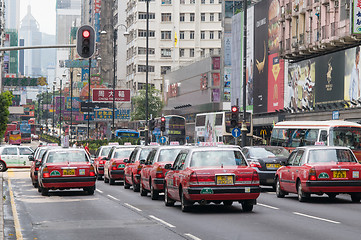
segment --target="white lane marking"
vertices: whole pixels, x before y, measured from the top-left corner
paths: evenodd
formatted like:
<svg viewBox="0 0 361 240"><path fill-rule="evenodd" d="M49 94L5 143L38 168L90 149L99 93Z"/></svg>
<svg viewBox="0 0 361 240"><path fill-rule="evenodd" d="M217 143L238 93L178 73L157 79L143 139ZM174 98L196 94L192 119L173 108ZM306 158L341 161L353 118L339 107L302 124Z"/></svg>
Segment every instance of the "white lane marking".
<svg viewBox="0 0 361 240"><path fill-rule="evenodd" d="M127 203L124 203L124 205L135 210L139 212L143 211L142 210Z"/></svg>
<svg viewBox="0 0 361 240"><path fill-rule="evenodd" d="M194 240L201 240L201 239L189 233L185 233L184 235Z"/></svg>
<svg viewBox="0 0 361 240"><path fill-rule="evenodd" d="M175 228L175 226L167 222L152 215L149 215L149 217L154 219L154 220L158 221L163 224L169 227L174 228Z"/></svg>
<svg viewBox="0 0 361 240"><path fill-rule="evenodd" d="M314 219L328 222L336 224L340 224L340 222L335 221L323 218L313 216L300 213L296 212L293 212L293 214L294 214L310 218Z"/></svg>
<svg viewBox="0 0 361 240"><path fill-rule="evenodd" d="M120 201L120 200L111 195L106 195L109 197L115 200Z"/></svg>
<svg viewBox="0 0 361 240"><path fill-rule="evenodd" d="M258 203L257 204L257 205L272 209L278 210L279 208L264 204Z"/></svg>
<svg viewBox="0 0 361 240"><path fill-rule="evenodd" d="M98 189L96 189L97 192L102 193L104 192Z"/></svg>
<svg viewBox="0 0 361 240"><path fill-rule="evenodd" d="M267 192L267 194L270 194L275 195L277 193L273 192Z"/></svg>

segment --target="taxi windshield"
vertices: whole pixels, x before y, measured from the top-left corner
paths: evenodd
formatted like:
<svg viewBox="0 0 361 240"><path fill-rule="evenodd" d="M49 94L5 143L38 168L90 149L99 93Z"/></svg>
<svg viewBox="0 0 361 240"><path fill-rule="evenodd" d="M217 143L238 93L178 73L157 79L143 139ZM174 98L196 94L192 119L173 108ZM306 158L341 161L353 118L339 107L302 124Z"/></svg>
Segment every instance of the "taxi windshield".
<svg viewBox="0 0 361 240"><path fill-rule="evenodd" d="M74 162L88 162L88 159L85 152L83 151L61 151L57 152L50 152L47 159L47 163L55 163Z"/></svg>
<svg viewBox="0 0 361 240"><path fill-rule="evenodd" d="M167 149L161 150L159 155L158 162L166 162L164 161L170 162L174 162L174 161L181 149L181 148L177 149Z"/></svg>
<svg viewBox="0 0 361 240"><path fill-rule="evenodd" d="M251 157L256 158L260 158L277 157L287 157L289 156L289 152L285 149L280 147L258 147L250 149L250 153Z"/></svg>
<svg viewBox="0 0 361 240"><path fill-rule="evenodd" d="M130 155L134 149L118 149L116 150L115 151L113 159L114 158L118 158L116 159L125 158L129 158Z"/></svg>
<svg viewBox="0 0 361 240"><path fill-rule="evenodd" d="M215 151L195 151L192 155L191 161L190 164L191 167L200 167L221 166L247 166L247 164L240 151L224 150L219 150Z"/></svg>
<svg viewBox="0 0 361 240"><path fill-rule="evenodd" d="M319 163L338 162L357 162L353 155L351 151L347 149L320 149L316 150L310 150L308 159L308 163Z"/></svg>

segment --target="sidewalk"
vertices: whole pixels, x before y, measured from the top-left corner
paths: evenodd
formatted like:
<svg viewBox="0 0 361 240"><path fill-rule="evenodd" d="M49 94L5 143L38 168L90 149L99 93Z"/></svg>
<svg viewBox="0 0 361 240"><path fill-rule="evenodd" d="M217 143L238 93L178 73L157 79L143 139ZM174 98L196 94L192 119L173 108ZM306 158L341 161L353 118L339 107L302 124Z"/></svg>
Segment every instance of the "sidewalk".
<svg viewBox="0 0 361 240"><path fill-rule="evenodd" d="M4 224L3 207L4 202L3 197L3 172L0 172L0 191L1 195L0 198L1 196L0 213L0 239L4 239Z"/></svg>

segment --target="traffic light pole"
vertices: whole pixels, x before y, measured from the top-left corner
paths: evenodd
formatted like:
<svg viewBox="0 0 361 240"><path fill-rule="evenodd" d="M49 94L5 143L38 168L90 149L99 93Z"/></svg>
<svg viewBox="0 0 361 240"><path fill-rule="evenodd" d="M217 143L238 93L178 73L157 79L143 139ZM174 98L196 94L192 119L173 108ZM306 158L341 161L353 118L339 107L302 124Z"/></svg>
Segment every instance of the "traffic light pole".
<svg viewBox="0 0 361 240"><path fill-rule="evenodd" d="M246 123L246 80L247 74L246 74L247 48L247 1L243 1L244 3L244 8L243 6L244 14L244 24L243 29L244 27L243 40L243 48L244 52L243 63L243 110L242 129L241 127L242 139L241 145L242 147L246 146L246 136L247 132Z"/></svg>
<svg viewBox="0 0 361 240"><path fill-rule="evenodd" d="M89 58L89 66L88 83L88 105L89 107L90 105L90 99L91 83L91 76L90 78L91 74L91 58ZM88 106L88 110L87 132L87 139L89 140L90 123L90 111Z"/></svg>

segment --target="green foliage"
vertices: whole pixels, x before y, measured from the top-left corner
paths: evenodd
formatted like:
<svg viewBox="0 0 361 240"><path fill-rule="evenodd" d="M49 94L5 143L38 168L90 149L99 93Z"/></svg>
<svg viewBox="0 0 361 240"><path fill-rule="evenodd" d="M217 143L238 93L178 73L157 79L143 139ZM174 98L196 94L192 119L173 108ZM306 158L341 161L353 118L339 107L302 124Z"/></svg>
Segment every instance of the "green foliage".
<svg viewBox="0 0 361 240"><path fill-rule="evenodd" d="M7 91L6 91L0 94L0 136L3 136L6 130L8 121L9 113L9 107L12 103L12 100L13 96L11 92Z"/></svg>
<svg viewBox="0 0 361 240"><path fill-rule="evenodd" d="M154 118L160 116L161 111L163 107L163 103L160 96L160 91L154 88L156 87L149 85L148 92L148 115L149 113L148 120L151 113L153 117ZM144 90L139 90L139 94L131 99L134 106L134 110L131 114L131 120L145 120L146 118L145 111L146 113L146 91Z"/></svg>
<svg viewBox="0 0 361 240"><path fill-rule="evenodd" d="M41 136L40 134L40 139L45 142L50 143L56 143L60 145L60 141L58 137L56 137L46 134L42 134Z"/></svg>

